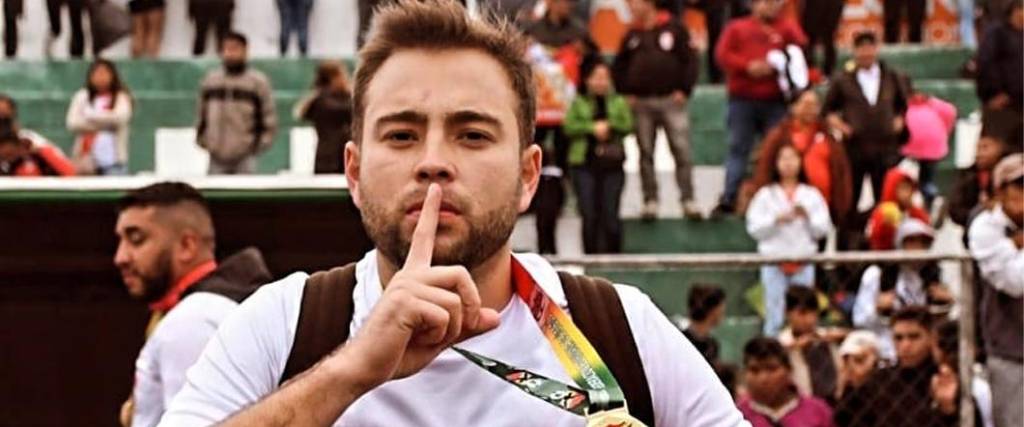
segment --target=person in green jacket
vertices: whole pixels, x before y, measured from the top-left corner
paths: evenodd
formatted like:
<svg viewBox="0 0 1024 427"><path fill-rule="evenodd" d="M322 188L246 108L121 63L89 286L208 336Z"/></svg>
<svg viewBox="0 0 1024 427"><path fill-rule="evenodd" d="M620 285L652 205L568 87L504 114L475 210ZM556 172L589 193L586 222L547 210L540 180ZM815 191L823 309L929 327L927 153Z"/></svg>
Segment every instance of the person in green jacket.
<svg viewBox="0 0 1024 427"><path fill-rule="evenodd" d="M578 95L571 105L563 123L565 135L570 139L568 158L570 175L578 201L578 207L583 220L584 251L589 254L596 253L621 253L622 241L622 222L618 212L624 184L623 162L625 158L623 143L623 138L633 131L633 120L626 99L612 90L610 67L601 61L581 66L583 79Z"/></svg>

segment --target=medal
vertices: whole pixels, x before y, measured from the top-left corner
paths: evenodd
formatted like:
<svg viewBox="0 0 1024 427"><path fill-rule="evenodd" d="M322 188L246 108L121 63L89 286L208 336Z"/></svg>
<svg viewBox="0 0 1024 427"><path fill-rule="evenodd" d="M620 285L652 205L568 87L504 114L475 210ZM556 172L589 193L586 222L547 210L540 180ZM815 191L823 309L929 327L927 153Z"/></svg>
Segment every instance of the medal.
<svg viewBox="0 0 1024 427"><path fill-rule="evenodd" d="M592 415L587 415L586 420L587 422L586 427L646 427L643 423L630 415L625 407L621 407L616 409L608 411L602 411Z"/></svg>

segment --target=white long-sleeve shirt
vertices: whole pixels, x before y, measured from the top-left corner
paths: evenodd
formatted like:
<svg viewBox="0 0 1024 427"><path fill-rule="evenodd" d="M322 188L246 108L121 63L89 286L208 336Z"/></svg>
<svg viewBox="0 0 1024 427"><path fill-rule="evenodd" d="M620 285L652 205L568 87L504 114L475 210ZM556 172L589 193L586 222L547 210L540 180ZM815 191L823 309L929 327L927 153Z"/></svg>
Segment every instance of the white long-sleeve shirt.
<svg viewBox="0 0 1024 427"><path fill-rule="evenodd" d="M1000 205L992 209L981 212L971 224L968 234L970 253L977 263L983 278L993 287L1001 292L1014 297L1021 297L1024 293L1024 250L1017 248L1007 233L1008 230L1017 230L1016 226L1003 211Z"/></svg>
<svg viewBox="0 0 1024 427"><path fill-rule="evenodd" d="M805 184L798 184L792 200L778 183L761 188L755 195L747 209L746 218L747 231L758 243L758 251L763 254L790 255L811 255L818 252L818 241L826 236L832 225L827 203L816 188ZM793 211L797 206L802 206L808 215L782 224L777 221L780 216Z"/></svg>
<svg viewBox="0 0 1024 427"><path fill-rule="evenodd" d="M895 352L888 318L879 315L877 308L877 299L881 291L882 270L878 265L873 265L864 271L859 289L856 296L853 312L853 322L856 327L874 332L879 338L879 348L881 356L886 359L895 360ZM898 274L895 287L897 297L894 302L894 311L907 306L927 304L927 294L924 288L923 280L918 272L907 268L901 268Z"/></svg>
<svg viewBox="0 0 1024 427"><path fill-rule="evenodd" d="M204 426L214 424L275 391L291 350L300 311L303 288L308 275L297 272L276 283L264 286L249 298L222 325L198 361L188 372L187 385L173 401L160 426ZM414 376L386 383L356 400L333 425L340 426L585 426L584 418L564 411L523 392L448 349ZM747 426L728 393L702 356L646 297L634 287L616 285L649 383L656 422L658 426ZM501 321L499 328L461 343L461 347L569 384L573 383L522 300L514 297L500 313ZM382 293L375 250L370 252L357 264L350 332L357 335ZM556 271L541 256L516 254L516 259L555 303L564 308L568 305Z"/></svg>

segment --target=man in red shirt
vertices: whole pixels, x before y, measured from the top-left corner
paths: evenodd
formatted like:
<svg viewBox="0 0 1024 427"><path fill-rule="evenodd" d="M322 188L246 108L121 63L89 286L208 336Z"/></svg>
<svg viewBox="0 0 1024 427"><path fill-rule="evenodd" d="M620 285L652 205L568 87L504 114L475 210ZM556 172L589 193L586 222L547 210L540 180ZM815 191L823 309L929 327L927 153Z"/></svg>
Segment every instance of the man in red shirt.
<svg viewBox="0 0 1024 427"><path fill-rule="evenodd" d="M729 149L725 163L726 173L725 191L711 217L720 217L733 212L739 185L745 175L750 152L758 136L762 136L779 122L786 112L783 94L778 84L776 72L767 61L767 53L773 50L783 50L788 45L804 45L808 42L801 29L791 20L779 18L779 12L784 2L780 0L751 0L751 16L734 20L727 26L716 47L715 56L720 67L725 71L729 98L727 114Z"/></svg>

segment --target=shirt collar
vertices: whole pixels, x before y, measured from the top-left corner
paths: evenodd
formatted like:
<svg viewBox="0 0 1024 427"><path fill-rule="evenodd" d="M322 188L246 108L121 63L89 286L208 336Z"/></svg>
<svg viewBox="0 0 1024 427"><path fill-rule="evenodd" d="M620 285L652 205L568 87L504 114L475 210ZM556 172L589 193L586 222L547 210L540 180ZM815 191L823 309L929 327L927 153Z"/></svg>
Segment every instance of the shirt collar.
<svg viewBox="0 0 1024 427"><path fill-rule="evenodd" d="M173 308L180 300L182 294L189 288L212 272L217 269L217 264L215 260L211 260L199 265L179 279L168 291L161 299L150 304L149 307L152 311L166 312Z"/></svg>
<svg viewBox="0 0 1024 427"><path fill-rule="evenodd" d="M857 68L857 74L867 77L877 78L880 74L880 67L877 62L869 68L865 69Z"/></svg>
<svg viewBox="0 0 1024 427"><path fill-rule="evenodd" d="M791 412L796 409L800 401L800 397L797 394L796 396L776 410L760 404L752 399L750 401L750 405L751 409L771 419L773 422L778 423L783 418Z"/></svg>

